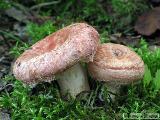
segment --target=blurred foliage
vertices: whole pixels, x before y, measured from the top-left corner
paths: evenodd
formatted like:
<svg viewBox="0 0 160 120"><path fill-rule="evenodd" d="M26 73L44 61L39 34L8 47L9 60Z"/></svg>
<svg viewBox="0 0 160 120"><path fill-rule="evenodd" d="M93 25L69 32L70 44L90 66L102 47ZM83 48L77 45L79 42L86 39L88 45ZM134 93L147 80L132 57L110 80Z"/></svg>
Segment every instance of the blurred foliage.
<svg viewBox="0 0 160 120"><path fill-rule="evenodd" d="M137 16L141 14L147 10L149 9L149 5L148 5L147 1L143 0L112 0L110 1L114 12L113 18L111 19L113 19L113 23L115 23L114 26L116 31L120 31L124 32L124 33L129 31L129 32L133 29L132 26L133 22L136 20Z"/></svg>
<svg viewBox="0 0 160 120"><path fill-rule="evenodd" d="M148 9L148 5L147 7L146 3L147 5L147 1L141 0L111 0L111 2L113 9L119 16L130 15L136 16L134 15L139 14L141 14L143 12L147 9Z"/></svg>
<svg viewBox="0 0 160 120"><path fill-rule="evenodd" d="M11 2L7 0L1 0L0 3L0 10L6 9L11 7Z"/></svg>

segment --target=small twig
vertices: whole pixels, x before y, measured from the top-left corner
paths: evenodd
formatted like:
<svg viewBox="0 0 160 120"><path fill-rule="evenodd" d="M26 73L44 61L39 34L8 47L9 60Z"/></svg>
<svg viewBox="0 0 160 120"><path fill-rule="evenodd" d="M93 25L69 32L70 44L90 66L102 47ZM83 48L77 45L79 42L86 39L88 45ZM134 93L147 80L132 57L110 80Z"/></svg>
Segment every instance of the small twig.
<svg viewBox="0 0 160 120"><path fill-rule="evenodd" d="M41 3L37 5L32 6L30 9L31 10L32 10L46 6L52 5L53 4L57 4L61 2L61 0L57 1L55 1L49 2Z"/></svg>

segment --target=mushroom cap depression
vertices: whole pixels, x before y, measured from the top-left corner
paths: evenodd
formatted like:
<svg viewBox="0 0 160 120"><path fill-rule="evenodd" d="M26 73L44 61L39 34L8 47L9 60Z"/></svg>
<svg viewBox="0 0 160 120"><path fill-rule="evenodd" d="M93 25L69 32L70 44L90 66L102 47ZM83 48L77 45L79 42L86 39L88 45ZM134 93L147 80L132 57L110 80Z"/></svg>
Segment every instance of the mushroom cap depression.
<svg viewBox="0 0 160 120"><path fill-rule="evenodd" d="M54 75L65 70L66 69L72 66L81 60L86 62L93 61L93 56L95 55L99 41L99 35L97 31L92 27L85 23L76 23L59 30L46 37L40 41L39 41L32 46L21 55L15 62L13 68L13 73L16 78L17 79L22 80L24 83L29 84L33 84L38 83L42 81L49 81L54 80Z"/></svg>
<svg viewBox="0 0 160 120"><path fill-rule="evenodd" d="M144 64L142 60L135 52L131 50L127 47L123 45L116 44L110 43L100 45L97 49L97 51L95 56L93 62L89 62L88 67L89 72L93 78L97 79L95 80L104 81L113 84L128 84L133 82L142 78L144 73Z"/></svg>

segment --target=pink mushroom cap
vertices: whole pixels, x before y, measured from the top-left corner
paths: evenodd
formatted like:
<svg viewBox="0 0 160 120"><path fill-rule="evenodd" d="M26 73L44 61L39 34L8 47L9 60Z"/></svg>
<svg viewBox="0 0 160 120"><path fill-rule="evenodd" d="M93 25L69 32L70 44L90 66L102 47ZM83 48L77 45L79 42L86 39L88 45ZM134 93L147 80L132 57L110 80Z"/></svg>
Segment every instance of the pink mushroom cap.
<svg viewBox="0 0 160 120"><path fill-rule="evenodd" d="M99 41L99 35L97 31L91 26L85 23L75 23L55 32L41 40L36 43L23 53L15 62L13 68L13 73L16 78L17 79L22 80L24 83L29 84L33 84L38 83L44 81L50 81L54 80L54 76L58 73L62 72L68 68L69 68L80 61L84 61L86 62L93 61L93 56L95 55Z"/></svg>
<svg viewBox="0 0 160 120"><path fill-rule="evenodd" d="M96 79L97 80L106 82L109 84L114 84L112 85L119 84L117 85L124 84L129 84L134 82L143 78L144 72L144 63L142 59L133 51L127 47L123 45L111 43L106 43L98 46L97 51L93 61L88 63L88 70L92 77Z"/></svg>

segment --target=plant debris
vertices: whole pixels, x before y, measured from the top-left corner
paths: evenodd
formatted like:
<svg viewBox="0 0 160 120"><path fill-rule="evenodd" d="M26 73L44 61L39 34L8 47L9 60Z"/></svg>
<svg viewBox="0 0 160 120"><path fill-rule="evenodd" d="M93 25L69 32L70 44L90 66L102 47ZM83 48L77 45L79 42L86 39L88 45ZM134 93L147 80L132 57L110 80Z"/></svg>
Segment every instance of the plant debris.
<svg viewBox="0 0 160 120"><path fill-rule="evenodd" d="M154 8L150 11L149 12L145 12L144 14L139 17L134 27L137 32L143 35L149 36L154 33L157 29L160 29L160 7L155 7L157 8Z"/></svg>
<svg viewBox="0 0 160 120"><path fill-rule="evenodd" d="M10 115L7 113L0 111L0 120L11 120Z"/></svg>

